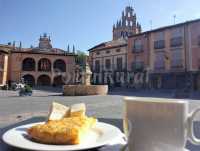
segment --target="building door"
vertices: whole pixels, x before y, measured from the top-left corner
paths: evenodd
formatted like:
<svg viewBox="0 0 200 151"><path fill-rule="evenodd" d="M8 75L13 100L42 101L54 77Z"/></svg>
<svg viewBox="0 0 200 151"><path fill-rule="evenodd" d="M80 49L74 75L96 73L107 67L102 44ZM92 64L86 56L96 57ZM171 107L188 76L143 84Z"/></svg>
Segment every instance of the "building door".
<svg viewBox="0 0 200 151"><path fill-rule="evenodd" d="M50 86L51 84L51 80L49 76L47 75L43 75L39 76L39 77L37 81L37 85L42 86Z"/></svg>
<svg viewBox="0 0 200 151"><path fill-rule="evenodd" d="M23 78L25 83L31 86L34 86L35 84L35 78L31 75L24 75Z"/></svg>

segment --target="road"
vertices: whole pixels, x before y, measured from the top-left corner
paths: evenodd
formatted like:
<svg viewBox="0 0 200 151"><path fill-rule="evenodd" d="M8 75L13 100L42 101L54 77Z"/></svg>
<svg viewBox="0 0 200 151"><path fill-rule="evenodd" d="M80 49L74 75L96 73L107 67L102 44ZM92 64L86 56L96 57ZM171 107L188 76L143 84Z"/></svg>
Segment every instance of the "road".
<svg viewBox="0 0 200 151"><path fill-rule="evenodd" d="M126 96L159 97L170 98L173 96L171 91L159 91L161 92L155 91L133 91L121 90L119 89L112 92L106 96L84 96L66 97L61 95L63 94L59 91L50 90L52 91L46 90L34 90L34 95L30 97L19 97L17 92L11 91L0 91L0 128L4 127L8 125L30 118L34 116L46 116L48 112L48 109L53 100L69 106L76 103L84 102L87 107L87 114L99 118L115 118L119 119L123 117L123 97ZM191 111L199 106L200 106L200 100L194 99L187 100L189 103L190 112ZM200 120L200 115L195 119Z"/></svg>

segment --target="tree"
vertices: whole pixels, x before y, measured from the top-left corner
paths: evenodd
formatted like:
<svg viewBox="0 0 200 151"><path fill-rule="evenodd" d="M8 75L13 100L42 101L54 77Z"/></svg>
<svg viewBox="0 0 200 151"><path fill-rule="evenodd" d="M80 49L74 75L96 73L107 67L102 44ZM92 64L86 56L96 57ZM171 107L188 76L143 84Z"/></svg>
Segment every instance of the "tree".
<svg viewBox="0 0 200 151"><path fill-rule="evenodd" d="M76 63L82 68L85 68L86 63L87 59L87 56L85 52L81 51L77 51Z"/></svg>

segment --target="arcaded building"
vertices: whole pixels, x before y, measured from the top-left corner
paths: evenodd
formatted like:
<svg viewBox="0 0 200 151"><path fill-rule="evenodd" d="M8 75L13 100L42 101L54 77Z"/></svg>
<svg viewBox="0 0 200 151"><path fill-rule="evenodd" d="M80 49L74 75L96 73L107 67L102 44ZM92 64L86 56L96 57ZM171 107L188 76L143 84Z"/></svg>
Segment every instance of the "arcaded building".
<svg viewBox="0 0 200 151"><path fill-rule="evenodd" d="M3 47L3 49L1 44L0 46L0 86L2 86L6 84L7 80L7 74L8 72L7 73L8 67L8 51L6 47Z"/></svg>
<svg viewBox="0 0 200 151"><path fill-rule="evenodd" d="M64 82L73 83L73 76L75 69L75 54L57 48L53 48L51 44L51 39L45 34L39 38L39 43L37 47L26 48L12 46L9 46L10 50L9 51L8 57L7 78L6 83L16 82L20 82L22 79L27 83L32 86L36 85L45 86L56 85L54 86L66 84Z"/></svg>

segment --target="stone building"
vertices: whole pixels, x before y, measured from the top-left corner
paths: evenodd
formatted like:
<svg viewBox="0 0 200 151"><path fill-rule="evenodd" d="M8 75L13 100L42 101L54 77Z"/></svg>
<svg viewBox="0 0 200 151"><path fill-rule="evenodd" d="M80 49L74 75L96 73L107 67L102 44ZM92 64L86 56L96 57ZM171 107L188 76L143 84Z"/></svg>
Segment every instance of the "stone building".
<svg viewBox="0 0 200 151"><path fill-rule="evenodd" d="M52 47L51 43L51 39L45 34L39 38L39 43L38 47L25 48L12 46L8 47L10 48L8 58L7 83L14 82L19 82L23 78L25 82L31 85L39 85L43 86L58 85L62 85L66 82L70 82L73 83L73 76L75 69L75 56L77 56L73 53L67 52L61 49L55 48ZM66 81L66 78L68 78L68 81Z"/></svg>
<svg viewBox="0 0 200 151"><path fill-rule="evenodd" d="M137 22L136 15L133 8L131 6L127 6L123 12L121 18L117 23L113 25L113 40L111 41L101 43L88 50L89 52L90 63L93 74L93 79L95 84L102 84L106 83L107 84L121 85L125 82L123 80L126 75L127 69L127 44L128 36L136 34L141 32L141 27L139 23Z"/></svg>
<svg viewBox="0 0 200 151"><path fill-rule="evenodd" d="M160 28L153 30L134 35L129 37L128 46L128 68L133 70L143 67L143 70L149 70L149 86L152 88L161 88L170 89L190 87L196 89L200 89L200 73L199 75L200 63L200 20L195 20L187 22L169 26ZM138 64L136 68L136 64Z"/></svg>
<svg viewBox="0 0 200 151"><path fill-rule="evenodd" d="M150 55L149 47L148 42L149 44L149 40L148 33L141 33L133 36L129 36L128 41L127 61L127 72L133 76L128 77L130 78L128 85L131 86L135 87L136 85L134 78L138 74L139 76L142 75L144 76L141 78L141 82L139 83L140 87L145 87L145 84L149 82L147 81L146 81L148 77L148 72L150 60L149 54Z"/></svg>
<svg viewBox="0 0 200 151"><path fill-rule="evenodd" d="M124 72L126 72L127 58L127 41L124 39L118 39L118 40L107 42L101 44L95 47L90 50L89 55L91 59L91 67L93 74L93 79L95 83L96 84L100 84L104 83L109 84L116 84L117 79L115 78L117 74L121 74L119 75L123 76Z"/></svg>
<svg viewBox="0 0 200 151"><path fill-rule="evenodd" d="M2 86L6 84L7 80L8 62L8 50L6 49L9 49L1 45L0 46L0 86Z"/></svg>

